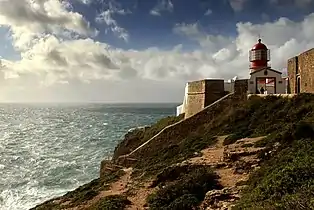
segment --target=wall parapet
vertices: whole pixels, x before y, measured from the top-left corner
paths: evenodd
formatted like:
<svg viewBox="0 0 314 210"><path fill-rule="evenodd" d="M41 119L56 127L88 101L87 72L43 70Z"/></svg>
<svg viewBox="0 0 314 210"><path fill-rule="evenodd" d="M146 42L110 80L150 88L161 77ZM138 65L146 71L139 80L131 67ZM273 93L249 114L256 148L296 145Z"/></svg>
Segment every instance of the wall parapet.
<svg viewBox="0 0 314 210"><path fill-rule="evenodd" d="M207 79L203 80L196 81L190 82L188 82L188 86L187 97L186 102L187 100L186 106L184 111L185 113L185 118L191 116L200 111L205 107L217 100L225 95L224 88L224 80L216 79Z"/></svg>
<svg viewBox="0 0 314 210"><path fill-rule="evenodd" d="M258 96L259 97L267 97L271 96L282 97L286 97L291 98L295 96L296 95L298 94L248 94L247 96L248 100L250 97Z"/></svg>
<svg viewBox="0 0 314 210"><path fill-rule="evenodd" d="M230 93L211 104L207 106L202 110L199 112L194 114L187 118L168 126L167 126L154 136L128 154L120 157L118 160L121 159L121 161L132 156L136 154L134 153L140 153L140 150L153 141L164 141L170 137L170 135L178 135L183 137L187 135L187 133L191 132L196 128L198 124L201 124L206 122L215 117L215 113L220 112L216 109L221 109L222 110L231 103L232 103L234 98L233 97L234 93ZM188 126L189 128L190 129L186 129ZM185 129L182 129L184 127Z"/></svg>

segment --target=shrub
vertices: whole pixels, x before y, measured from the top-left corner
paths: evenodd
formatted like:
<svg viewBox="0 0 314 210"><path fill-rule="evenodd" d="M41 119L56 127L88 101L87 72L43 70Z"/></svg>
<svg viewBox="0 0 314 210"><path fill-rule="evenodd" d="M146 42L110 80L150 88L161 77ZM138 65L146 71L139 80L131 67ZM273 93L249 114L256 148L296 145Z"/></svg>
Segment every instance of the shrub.
<svg viewBox="0 0 314 210"><path fill-rule="evenodd" d="M196 209L198 205L201 202L194 196L196 195L190 194L186 194L174 200L166 209L169 210L191 210Z"/></svg>
<svg viewBox="0 0 314 210"><path fill-rule="evenodd" d="M230 135L224 139L223 145L227 145L235 143L236 141L247 137L250 136L250 131L246 130L247 131L239 132L235 133Z"/></svg>
<svg viewBox="0 0 314 210"><path fill-rule="evenodd" d="M114 152L113 159L115 159L122 155L128 154L129 153L161 131L163 129L169 125L171 125L183 119L184 119L184 114L182 114L178 116L170 116L161 119L154 124L148 127L144 128L136 129L132 131L125 135L124 139L117 145Z"/></svg>
<svg viewBox="0 0 314 210"><path fill-rule="evenodd" d="M125 196L119 195L111 195L101 199L96 203L88 208L87 210L124 210L126 206L131 204L131 203Z"/></svg>
<svg viewBox="0 0 314 210"><path fill-rule="evenodd" d="M198 206L199 202L203 200L205 195L209 190L221 188L217 181L217 177L211 170L208 166L193 166L195 170L189 170L184 173L178 173L174 171L176 179L169 182L162 181L166 185L155 193L150 195L147 200L150 209L175 209L184 206L189 207L188 210ZM169 172L165 174L168 174L171 178ZM187 197L189 199L183 199Z"/></svg>
<svg viewBox="0 0 314 210"><path fill-rule="evenodd" d="M141 161L136 163L135 168L140 169L140 170L133 174L135 176L140 173L143 173L143 171L147 174L143 178L160 173L163 170L169 166L175 163L181 162L186 159L192 157L201 150L206 148L211 145L212 145L217 141L217 137L215 137L208 135L201 135L196 133L192 133L177 144L173 144L165 145L165 147L158 150L152 151L151 155L146 158L145 161Z"/></svg>
<svg viewBox="0 0 314 210"><path fill-rule="evenodd" d="M71 199L71 201L72 205L81 203L89 200L98 195L98 194L101 190L105 190L107 185L117 180L124 174L124 170L116 170L118 171L114 171L108 172L108 174L102 179L98 178L93 180L89 183L81 186L73 191L69 192L63 196L63 197L67 199Z"/></svg>
<svg viewBox="0 0 314 210"><path fill-rule="evenodd" d="M251 175L248 181L248 186L236 208L237 209L253 209L257 206L264 207L260 209L266 209L270 206L276 207L276 209L314 209L313 197L314 181L313 182L314 166L314 141L310 139L300 139L302 140L295 141L288 147L287 147L265 162L261 167L261 168ZM305 205L304 198L309 202ZM308 206L311 208L304 208L301 206ZM306 195L304 197L300 195Z"/></svg>

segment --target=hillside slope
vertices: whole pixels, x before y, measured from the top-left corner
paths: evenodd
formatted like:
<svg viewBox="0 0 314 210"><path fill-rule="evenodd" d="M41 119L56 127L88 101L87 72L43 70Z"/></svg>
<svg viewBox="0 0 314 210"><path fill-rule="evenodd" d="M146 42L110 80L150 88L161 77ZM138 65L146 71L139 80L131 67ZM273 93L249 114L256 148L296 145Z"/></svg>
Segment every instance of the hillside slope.
<svg viewBox="0 0 314 210"><path fill-rule="evenodd" d="M128 156L128 160L121 158L150 138L166 126L181 119L172 117L163 120L149 128L129 134L117 147L112 161L103 161L101 165L100 178L61 197L48 201L33 209L146 209L225 209L229 208L240 209L314 209L314 96L310 94L301 94L292 98L284 98L269 96L264 98L254 97L244 101L232 96L217 105L201 112L193 118L182 122L178 126L168 130L132 155Z"/></svg>

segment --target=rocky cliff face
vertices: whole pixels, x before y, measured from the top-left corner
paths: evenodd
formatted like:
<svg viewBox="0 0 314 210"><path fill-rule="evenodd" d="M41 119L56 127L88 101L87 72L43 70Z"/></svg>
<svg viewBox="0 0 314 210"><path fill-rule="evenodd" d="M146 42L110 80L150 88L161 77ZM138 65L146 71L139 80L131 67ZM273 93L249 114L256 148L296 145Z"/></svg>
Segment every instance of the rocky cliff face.
<svg viewBox="0 0 314 210"><path fill-rule="evenodd" d="M270 97L263 98L253 97L248 100L241 100L231 97L212 107L197 114L194 118L183 121L165 131L132 155L127 155L144 142L151 138L166 126L182 119L173 117L163 119L151 127L135 131L126 135L125 140L118 145L112 160L102 162L100 172L100 178L93 181L59 198L53 199L33 209L168 209L276 209L314 209L313 198L314 187L313 183L314 171L314 131L313 127L314 117L314 95L302 94L290 99L286 98Z"/></svg>

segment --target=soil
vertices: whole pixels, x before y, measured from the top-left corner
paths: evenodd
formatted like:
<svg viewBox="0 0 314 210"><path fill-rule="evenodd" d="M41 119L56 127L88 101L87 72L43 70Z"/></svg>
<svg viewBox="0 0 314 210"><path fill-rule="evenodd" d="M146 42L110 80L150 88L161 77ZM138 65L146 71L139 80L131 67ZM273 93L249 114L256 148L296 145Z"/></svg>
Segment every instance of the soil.
<svg viewBox="0 0 314 210"><path fill-rule="evenodd" d="M201 151L201 156L192 158L181 163L180 165L188 164L203 165L210 165L219 176L219 180L218 180L224 189L218 192L209 192L201 206L202 209L229 209L232 205L239 197L241 187L237 187L237 183L247 180L250 172L254 169L258 162L256 153L264 148L256 148L251 146L257 141L265 137L247 138L239 140L235 143L225 146L223 145L224 139L228 136L219 136L217 143L213 146L205 149ZM140 183L135 180L132 180L131 176L133 169L131 168L123 168L125 174L117 181L110 185L109 190L103 191L83 205L72 208L68 208L68 210L82 210L86 209L104 197L111 195L125 194L132 204L125 209L129 210L141 210L146 209L145 205L147 196L156 190L158 190L150 187L153 180L146 181L145 183ZM239 162L243 163L247 163L252 166L252 170L249 171L239 168ZM221 196L221 194L227 194L233 199L227 200L220 200L216 198L227 196ZM238 160L233 160L229 158L232 155L238 155ZM212 200L213 194L215 197L214 205ZM63 206L67 204L63 202ZM231 195L228 194L232 191Z"/></svg>

